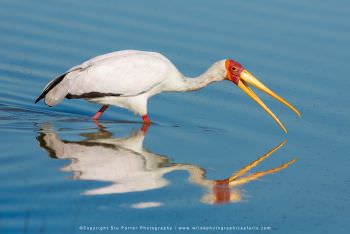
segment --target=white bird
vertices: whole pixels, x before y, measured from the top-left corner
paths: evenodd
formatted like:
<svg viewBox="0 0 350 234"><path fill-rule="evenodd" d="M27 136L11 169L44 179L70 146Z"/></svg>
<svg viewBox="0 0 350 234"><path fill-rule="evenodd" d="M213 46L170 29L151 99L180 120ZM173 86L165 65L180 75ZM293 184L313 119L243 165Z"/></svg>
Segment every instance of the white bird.
<svg viewBox="0 0 350 234"><path fill-rule="evenodd" d="M128 109L139 115L141 115L145 124L150 124L150 120L148 116L147 107L148 99L157 94L163 92L183 92L197 90L206 86L213 82L225 80L230 80L239 87L265 110L279 125L286 132L285 128L279 120L250 88L248 83L261 90L286 105L291 109L300 117L300 114L293 106L269 89L246 70L237 62L230 59L222 60L216 62L203 74L195 78L189 78L180 73L173 63L160 53L132 50L124 50L101 55L93 58L77 66L73 67L66 72L47 84L42 93L36 100L36 103L45 97L45 103L50 106L54 106L65 98L72 99L77 99L82 98L92 102L98 103L103 105L101 109L94 115L93 119L97 120L108 107L110 104Z"/></svg>
<svg viewBox="0 0 350 234"><path fill-rule="evenodd" d="M87 195L91 195L121 193L144 191L161 188L168 185L169 181L163 176L166 174L178 168L171 166L163 166L170 162L167 157L152 153L143 148L143 143L147 129L142 129L136 132L132 131L128 137L120 138L115 138L113 134L100 125L101 129L96 132L81 134L85 139L78 141L61 140L59 136L50 124L46 124L42 126L42 131L37 138L41 146L49 153L50 157L62 159L71 159L71 162L61 170L74 172L74 179L113 182L107 185L84 192Z"/></svg>
<svg viewBox="0 0 350 234"><path fill-rule="evenodd" d="M60 159L69 159L69 163L62 168L61 171L72 172L74 180L85 180L106 182L100 187L85 191L83 194L88 195L117 194L123 193L147 191L155 189L159 189L170 185L171 181L167 179L167 174L178 171L187 171L189 175L188 181L203 187L206 191L201 201L205 203L213 204L242 201L245 195L240 187L245 184L286 168L297 160L292 160L284 163L277 167L271 169L249 173L250 171L272 155L275 151L283 146L286 141L284 141L254 161L235 172L229 177L219 180L208 179L206 175L207 170L195 164L187 164L172 162L168 156L164 155L160 155L144 149L143 144L147 132L147 128L142 128L136 132L132 131L127 137L119 138L115 137L108 129L100 125L98 131L80 134L84 139L77 141L71 141L66 139L62 139L51 125L47 123L42 125L40 133L36 138L42 148L48 153L50 157ZM162 204L159 202L154 203L145 203L142 205L153 205Z"/></svg>

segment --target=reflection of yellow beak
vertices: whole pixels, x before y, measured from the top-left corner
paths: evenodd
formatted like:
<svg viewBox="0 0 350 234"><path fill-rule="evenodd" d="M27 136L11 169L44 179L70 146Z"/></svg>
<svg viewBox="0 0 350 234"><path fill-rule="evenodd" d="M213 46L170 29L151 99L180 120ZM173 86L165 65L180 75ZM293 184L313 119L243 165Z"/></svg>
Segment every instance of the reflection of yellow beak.
<svg viewBox="0 0 350 234"><path fill-rule="evenodd" d="M248 83L257 88L276 99L288 107L293 111L300 117L301 116L299 111L289 103L272 91L268 88L250 73L246 70L243 70L240 75L240 78L237 85L249 96L263 108L279 125L283 130L285 132L287 132L286 128L283 125L280 121L268 107L261 100L250 88L248 85Z"/></svg>

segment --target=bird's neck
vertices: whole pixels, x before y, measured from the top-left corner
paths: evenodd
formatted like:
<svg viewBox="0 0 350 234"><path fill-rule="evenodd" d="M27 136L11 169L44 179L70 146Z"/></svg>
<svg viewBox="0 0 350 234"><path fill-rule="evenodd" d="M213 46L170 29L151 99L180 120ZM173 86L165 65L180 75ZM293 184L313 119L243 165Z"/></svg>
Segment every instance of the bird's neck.
<svg viewBox="0 0 350 234"><path fill-rule="evenodd" d="M222 80L223 75L221 71L216 68L215 63L213 66L209 68L206 72L197 77L190 78L188 77L184 77L182 81L182 83L178 91L191 91L200 89L210 84L210 83Z"/></svg>

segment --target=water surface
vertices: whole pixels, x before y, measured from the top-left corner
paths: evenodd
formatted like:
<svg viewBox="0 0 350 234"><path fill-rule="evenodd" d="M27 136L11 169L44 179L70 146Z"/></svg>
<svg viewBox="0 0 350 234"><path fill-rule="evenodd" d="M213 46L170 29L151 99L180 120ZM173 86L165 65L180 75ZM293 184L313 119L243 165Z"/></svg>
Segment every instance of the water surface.
<svg viewBox="0 0 350 234"><path fill-rule="evenodd" d="M81 233L80 226L170 226L174 227L213 226L246 226L270 227L269 232L280 233L345 233L349 228L349 184L348 161L350 98L348 92L350 21L347 1L190 1L165 2L161 1L130 1L122 3L111 1L12 1L2 0L0 10L0 152L0 175L1 181L0 202L0 233ZM260 92L256 92L278 116L288 129L288 134L284 134L274 122L261 109L236 87L227 82L216 83L198 92L164 94L153 97L149 104L150 117L156 123L147 129L143 128L139 117L116 107L109 108L97 126L90 118L99 107L79 100L65 101L59 106L52 108L32 103L47 82L67 69L93 56L121 49L137 49L161 52L171 59L183 73L189 76L197 76L216 60L230 57L242 63L251 72L268 86L297 107L302 113L301 120L282 105Z"/></svg>

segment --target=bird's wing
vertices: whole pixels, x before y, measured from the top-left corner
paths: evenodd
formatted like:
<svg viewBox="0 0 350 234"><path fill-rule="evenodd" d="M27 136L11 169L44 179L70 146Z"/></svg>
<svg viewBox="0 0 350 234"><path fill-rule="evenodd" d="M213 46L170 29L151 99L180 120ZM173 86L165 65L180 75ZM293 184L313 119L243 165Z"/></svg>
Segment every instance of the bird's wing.
<svg viewBox="0 0 350 234"><path fill-rule="evenodd" d="M169 61L167 58L160 54L155 52L142 51L134 50L120 50L122 51L117 51L97 56L90 59L80 64L69 69L67 72L69 72L77 70L82 70L92 66L100 63L108 59L113 59L123 57L130 55L135 55L139 54L143 55L147 55L159 58L164 60Z"/></svg>
<svg viewBox="0 0 350 234"><path fill-rule="evenodd" d="M93 94L99 96L135 96L143 93L162 83L167 77L168 72L172 71L174 67L170 61L160 54L151 52L135 51L120 51L99 56L85 62L82 65L71 68L72 71L79 71L73 76L68 76L69 82L69 95L72 97L88 97L88 94Z"/></svg>

